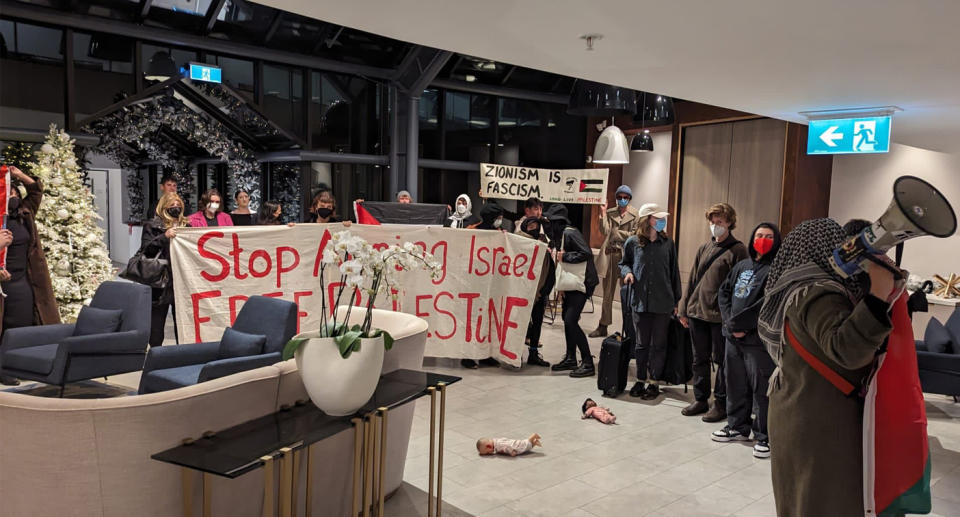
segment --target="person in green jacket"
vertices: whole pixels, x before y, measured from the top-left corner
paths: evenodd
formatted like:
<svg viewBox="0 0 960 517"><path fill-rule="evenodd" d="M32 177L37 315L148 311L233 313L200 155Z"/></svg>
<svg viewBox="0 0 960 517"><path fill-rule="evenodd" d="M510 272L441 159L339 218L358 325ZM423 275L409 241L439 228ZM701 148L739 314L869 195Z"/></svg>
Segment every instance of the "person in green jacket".
<svg viewBox="0 0 960 517"><path fill-rule="evenodd" d="M839 224L830 219L804 221L786 237L770 271L766 298L760 314L758 329L761 338L779 366L772 377L768 421L770 443L774 450L771 457L773 486L778 517L803 517L816 516L851 517L864 515L863 480L863 399L858 395L869 376L878 350L893 327L887 311L895 283L892 274L884 268L869 264L867 274L845 279L835 272L830 261L833 250L844 242L844 233ZM845 382L854 391L848 396L836 386Z"/></svg>

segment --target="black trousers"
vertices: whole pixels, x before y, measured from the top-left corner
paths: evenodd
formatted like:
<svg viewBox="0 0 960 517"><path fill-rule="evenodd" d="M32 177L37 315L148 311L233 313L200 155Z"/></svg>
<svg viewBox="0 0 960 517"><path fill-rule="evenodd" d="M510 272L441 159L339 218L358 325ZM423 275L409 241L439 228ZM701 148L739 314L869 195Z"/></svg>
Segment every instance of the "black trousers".
<svg viewBox="0 0 960 517"><path fill-rule="evenodd" d="M717 375L713 391L716 403L724 407L726 403L726 387L723 361L725 352L725 340L722 334L722 323L714 323L692 318L688 318L693 344L693 377L694 393L696 401L708 401L711 394L711 362L717 363Z"/></svg>
<svg viewBox="0 0 960 517"><path fill-rule="evenodd" d="M577 350L579 349L582 362L586 364L594 364L590 351L586 335L580 326L579 321L587 299L589 295L578 291L563 291L562 313L566 346L566 357L575 359Z"/></svg>
<svg viewBox="0 0 960 517"><path fill-rule="evenodd" d="M152 289L151 329L148 343L150 347L162 345L164 338L164 332L165 324L168 312L172 310L175 336L177 336L175 305L172 301L161 301L163 289Z"/></svg>
<svg viewBox="0 0 960 517"><path fill-rule="evenodd" d="M636 324L634 320L634 313L631 296L633 286L625 284L621 287L620 294L620 302L622 315L623 329L623 334L624 338L629 340L634 346L629 349L629 356L631 359L635 357L636 346L638 342L636 328Z"/></svg>
<svg viewBox="0 0 960 517"><path fill-rule="evenodd" d="M34 292L24 271L18 273L16 278L2 284L3 291L6 296L4 307L2 329L32 326L36 323L34 315L35 305Z"/></svg>
<svg viewBox="0 0 960 517"><path fill-rule="evenodd" d="M662 378L665 365L668 342L668 331L671 318L671 314L662 314L643 312L633 312L633 319L636 337L635 355L637 363L637 380L641 382L647 379L655 380Z"/></svg>
<svg viewBox="0 0 960 517"><path fill-rule="evenodd" d="M726 339L726 346L724 367L726 376L727 414L727 422L730 427L743 435L748 435L752 430L757 441L768 440L767 427L767 414L769 402L767 392L769 379L775 368L775 364L758 338L754 340L747 336L748 341L732 338ZM756 408L756 418L750 417Z"/></svg>
<svg viewBox="0 0 960 517"><path fill-rule="evenodd" d="M527 330L526 337L530 348L534 349L538 347L540 340L544 315L546 306L546 297L542 296L533 304L530 322Z"/></svg>

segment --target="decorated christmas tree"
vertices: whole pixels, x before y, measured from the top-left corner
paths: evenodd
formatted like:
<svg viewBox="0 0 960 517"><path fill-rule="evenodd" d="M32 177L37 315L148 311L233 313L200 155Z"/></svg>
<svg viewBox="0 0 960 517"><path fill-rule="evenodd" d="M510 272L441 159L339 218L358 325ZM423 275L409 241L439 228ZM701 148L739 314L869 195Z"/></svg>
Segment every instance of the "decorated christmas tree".
<svg viewBox="0 0 960 517"><path fill-rule="evenodd" d="M24 142L14 142L4 148L2 152L2 163L15 166L25 172L29 172L30 168L35 161L35 155L32 145Z"/></svg>
<svg viewBox="0 0 960 517"><path fill-rule="evenodd" d="M52 283L62 319L66 322L74 321L82 305L89 302L99 284L113 276L112 266L101 229L97 223L101 218L95 210L94 197L82 181L82 175L74 151L74 142L67 133L51 125L49 134L37 154L37 160L29 172L43 183L44 198L36 218L39 234L49 266Z"/></svg>

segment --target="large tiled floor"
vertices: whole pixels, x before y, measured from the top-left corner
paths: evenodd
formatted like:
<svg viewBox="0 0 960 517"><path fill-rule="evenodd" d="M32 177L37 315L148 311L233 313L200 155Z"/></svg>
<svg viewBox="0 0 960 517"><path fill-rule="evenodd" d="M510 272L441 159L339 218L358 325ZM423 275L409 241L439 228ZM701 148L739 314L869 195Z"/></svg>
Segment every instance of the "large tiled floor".
<svg viewBox="0 0 960 517"><path fill-rule="evenodd" d="M653 516L672 517L733 515L743 517L769 517L775 515L768 460L754 459L750 445L712 443L709 432L721 426L701 422L699 417L683 417L679 410L693 398L680 387L668 387L662 397L649 402L624 396L614 400L600 398L595 378L576 379L541 368L525 367L519 370L503 368L461 369L457 360L428 359L426 369L465 377L449 388L446 418L443 494L447 516ZM933 468L933 516L960 516L960 405L943 396L927 395L927 408ZM407 484L390 501L387 514L392 517L425 516L429 441L429 399L418 401L404 478ZM535 432L542 436L543 448L522 457L478 457L474 442L481 437L525 437ZM580 420L580 405L589 396L610 407L619 419L617 425L605 426L593 420ZM545 325L542 339L546 360L556 361L564 354L562 324ZM582 325L587 332L595 328L600 313L584 314ZM138 373L110 378L115 383L137 386ZM601 339L590 339L594 355L598 355ZM619 308L615 306L614 330L620 327ZM168 342L172 344L172 326L168 323Z"/></svg>

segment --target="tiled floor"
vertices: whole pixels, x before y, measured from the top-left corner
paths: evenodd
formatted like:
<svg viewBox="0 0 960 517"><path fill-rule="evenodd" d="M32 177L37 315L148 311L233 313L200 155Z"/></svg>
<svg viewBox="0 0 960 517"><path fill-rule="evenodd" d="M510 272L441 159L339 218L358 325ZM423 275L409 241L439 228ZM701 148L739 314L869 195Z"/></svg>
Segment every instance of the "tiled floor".
<svg viewBox="0 0 960 517"><path fill-rule="evenodd" d="M602 399L596 389L596 378L576 379L544 369L525 366L518 370L503 368L461 369L457 360L427 359L427 369L461 376L465 379L449 388L446 418L443 494L447 515L581 517L655 516L660 517L713 516L770 517L775 515L768 460L754 459L750 444L717 444L708 437L718 425L702 423L699 417L683 417L679 410L692 399L692 391L685 395L682 387L667 387L663 396L650 402L623 396L616 400ZM960 405L943 396L927 395L927 408L933 471L933 515L941 517L960 515ZM404 478L406 484L389 502L390 517L426 517L429 399L418 401ZM478 438L499 436L523 438L535 432L541 434L544 447L521 457L478 457L474 444ZM588 396L611 408L618 418L618 425L606 426L594 420L580 420L580 405ZM564 355L563 324L546 325L542 337L544 358L552 362ZM140 376L136 373L110 378L113 382L136 387ZM595 328L600 313L585 314L581 325L588 332ZM601 338L589 340L595 356L599 353ZM619 308L615 306L614 330L620 327ZM168 322L168 342L172 344L172 327Z"/></svg>
<svg viewBox="0 0 960 517"><path fill-rule="evenodd" d="M427 369L463 376L464 380L448 389L443 500L467 513L480 516L655 516L670 517L733 515L743 517L769 517L775 515L768 460L755 459L749 444L722 444L710 441L709 433L720 426L701 422L699 417L683 417L679 410L692 399L692 391L684 395L682 387L667 387L665 395L650 403L624 395L615 400L599 398L595 378L576 379L541 368L525 367L519 370L500 368L462 369L456 360L427 360ZM927 405L934 480L933 516L960 516L960 406L941 396L929 396ZM404 481L426 491L427 470L429 400L421 399L417 406ZM481 457L476 454L475 441L482 436L526 437L535 432L542 436L543 448L522 457ZM580 420L580 405L589 396L610 407L619 419L617 425L607 427L593 420ZM555 326L545 326L542 339L545 359L552 362L563 356L563 330L559 320ZM595 328L599 313L584 315L582 325L587 332ZM598 355L601 339L590 339L594 355ZM610 330L619 328L619 317Z"/></svg>

